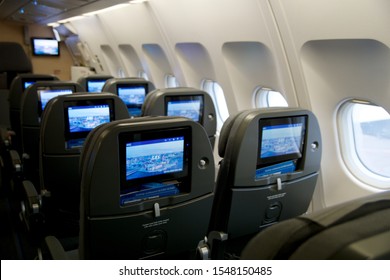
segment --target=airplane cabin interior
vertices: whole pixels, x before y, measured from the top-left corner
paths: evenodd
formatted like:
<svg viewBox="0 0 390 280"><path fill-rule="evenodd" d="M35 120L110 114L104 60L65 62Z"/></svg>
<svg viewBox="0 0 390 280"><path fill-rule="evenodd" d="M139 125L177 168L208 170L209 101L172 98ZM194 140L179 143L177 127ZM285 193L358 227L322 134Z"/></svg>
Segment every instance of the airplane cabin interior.
<svg viewBox="0 0 390 280"><path fill-rule="evenodd" d="M0 239L2 260L335 260L390 260L390 32L390 2L385 0L241 0L128 0L20 1L0 0Z"/></svg>

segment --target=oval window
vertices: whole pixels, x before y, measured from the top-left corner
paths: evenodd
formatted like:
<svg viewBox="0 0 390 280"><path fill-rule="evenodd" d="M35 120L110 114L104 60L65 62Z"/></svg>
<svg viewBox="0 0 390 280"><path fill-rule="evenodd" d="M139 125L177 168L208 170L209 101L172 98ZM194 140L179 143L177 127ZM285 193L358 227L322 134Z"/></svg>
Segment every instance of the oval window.
<svg viewBox="0 0 390 280"><path fill-rule="evenodd" d="M390 188L390 114L382 107L365 101L357 100L352 100L343 104L340 108L338 119L340 140L344 161L354 175L362 181L373 186L383 188Z"/></svg>
<svg viewBox="0 0 390 280"><path fill-rule="evenodd" d="M255 104L254 104L256 108L278 107L288 107L288 104L285 98L280 92L264 87L258 87L255 89L254 96L254 100Z"/></svg>

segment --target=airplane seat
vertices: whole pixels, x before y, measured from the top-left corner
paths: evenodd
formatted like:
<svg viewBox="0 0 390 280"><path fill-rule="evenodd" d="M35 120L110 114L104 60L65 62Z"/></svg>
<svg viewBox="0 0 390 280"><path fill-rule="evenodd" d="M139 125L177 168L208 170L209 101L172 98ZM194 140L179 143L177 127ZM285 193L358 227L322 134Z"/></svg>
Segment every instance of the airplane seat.
<svg viewBox="0 0 390 280"><path fill-rule="evenodd" d="M156 116L180 116L189 118L201 124L205 129L209 137L212 148L214 146L216 135L216 110L213 101L208 93L198 89L183 87L177 88L156 89L148 94L142 107L142 115Z"/></svg>
<svg viewBox="0 0 390 280"><path fill-rule="evenodd" d="M81 186L79 258L86 259L185 259L195 258L197 244L207 233L213 197L215 171L212 150L206 133L201 125L186 118L178 117L157 116L133 118L102 125L93 131L87 138L80 162L82 173ZM56 245L55 238L49 236L46 240L52 257L66 257L51 246Z"/></svg>
<svg viewBox="0 0 390 280"><path fill-rule="evenodd" d="M39 145L41 122L42 113L48 101L55 96L85 91L78 83L61 81L38 81L27 88L25 93L22 95L20 116L21 128L21 135L23 170L23 174L24 178L31 181L35 186L39 186Z"/></svg>
<svg viewBox="0 0 390 280"><path fill-rule="evenodd" d="M131 77L129 78L115 78L107 80L103 86L102 91L105 92L113 93L119 96L125 103L127 105L130 117L137 117L141 116L142 105L145 99L149 92L154 91L155 87L153 83L142 78L136 78Z"/></svg>
<svg viewBox="0 0 390 280"><path fill-rule="evenodd" d="M20 74L15 77L12 81L10 86L9 99L8 97L9 105L9 113L10 125L13 132L12 142L9 144L12 144L12 148L16 150L21 154L21 146L19 140L21 134L20 127L20 117L21 103L22 97L24 93L28 86L38 81L46 81L59 80L56 76L43 74L34 74L29 73L25 74Z"/></svg>
<svg viewBox="0 0 390 280"><path fill-rule="evenodd" d="M106 81L113 78L113 76L109 75L94 74L92 75L84 76L79 78L77 81L82 87L86 89L87 92L102 92L102 89Z"/></svg>
<svg viewBox="0 0 390 280"><path fill-rule="evenodd" d="M347 202L284 221L272 226L257 234L246 246L242 253L242 259L282 259L319 260L330 259L337 260L346 259L350 260L367 259L390 259L390 228L388 222L388 218L390 214L390 192L388 191Z"/></svg>
<svg viewBox="0 0 390 280"><path fill-rule="evenodd" d="M14 42L0 42L0 138L0 150L1 162L6 161L8 155L5 154L8 147L10 137L13 134L8 132L11 125L9 105L8 98L9 100L10 89L11 83L15 76L21 73L31 73L33 69L32 64L21 44ZM7 176L8 172L8 168L7 163L2 163L6 166L1 169L1 173ZM2 176L1 182L2 184L7 180Z"/></svg>
<svg viewBox="0 0 390 280"><path fill-rule="evenodd" d="M255 109L243 111L228 118L223 125L220 135L218 148L221 159L217 180L208 240L200 244L201 258L223 259L228 258L239 258L241 251L250 238L261 230L280 221L303 214L307 211L312 198L319 172L321 156L321 137L318 123L316 118L312 112L298 108L270 108L268 109Z"/></svg>
<svg viewBox="0 0 390 280"><path fill-rule="evenodd" d="M13 42L0 42L0 109L0 124L6 128L10 126L9 114L8 101L9 91L11 83L15 76L21 73L29 73L33 70L31 61L30 60L23 48L19 43Z"/></svg>
<svg viewBox="0 0 390 280"><path fill-rule="evenodd" d="M19 43L13 42L0 42L0 89L9 89L11 83L15 76L22 73L31 73L33 70L32 64L29 58L23 48Z"/></svg>
<svg viewBox="0 0 390 280"><path fill-rule="evenodd" d="M41 193L46 195L43 199L42 206L46 222L57 235L70 235L77 236L79 232L79 224L80 184L79 163L81 151L86 137L91 130L102 123L129 118L127 108L123 102L118 96L108 93L75 93L75 94L59 96L52 99L47 105L42 117L40 133L40 152L39 156L40 164L40 183Z"/></svg>

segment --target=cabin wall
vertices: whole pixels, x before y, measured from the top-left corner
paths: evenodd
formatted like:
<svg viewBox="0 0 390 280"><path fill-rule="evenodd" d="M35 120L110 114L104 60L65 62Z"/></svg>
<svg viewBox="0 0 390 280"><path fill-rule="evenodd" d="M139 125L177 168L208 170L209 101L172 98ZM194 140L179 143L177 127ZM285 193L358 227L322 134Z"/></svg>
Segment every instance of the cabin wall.
<svg viewBox="0 0 390 280"><path fill-rule="evenodd" d="M372 1L368 0L347 0L343 1L333 0L312 1L308 0L289 1L285 0L270 0L275 15L291 69L300 104L313 110L319 119L323 140L322 179L323 185L321 198L326 206L379 191L375 187L362 183L347 169L340 151L339 133L336 116L338 108L343 101L354 98L358 98L369 101L382 106L389 111L390 107L390 101L388 97L390 93L390 37L387 28L390 24L390 18L386 15L390 8L390 2L383 0Z"/></svg>
<svg viewBox="0 0 390 280"><path fill-rule="evenodd" d="M245 0L241 1L225 0L150 0L142 4L133 4L73 21L65 25L81 39L78 46L88 64L102 74L110 74L116 77L139 76L143 71L158 89L166 87L167 74L176 77L179 85L200 88L203 80L217 81L223 90L230 114L254 107L254 90L262 85L281 92L291 107L299 106L313 111L318 117L323 137L323 151L321 175L313 202L313 209L318 209L369 194L381 190L358 180L347 167L341 154L337 118L338 110L344 101L354 98L365 99L390 110L390 36L388 31L390 2L386 0L294 0ZM53 72L58 70L65 74L66 63L51 69L44 69ZM33 64L39 68L40 62L34 59ZM31 33L44 31L31 28Z"/></svg>
<svg viewBox="0 0 390 280"><path fill-rule="evenodd" d="M24 48L32 63L34 73L49 74L53 74L57 76L62 80L70 80L70 73L73 62L71 55L63 42L60 43L60 57L34 57L32 54L30 44L30 37L53 37L53 33L50 27L38 25L30 25L26 26L4 22L0 22L0 41L11 41L20 43Z"/></svg>

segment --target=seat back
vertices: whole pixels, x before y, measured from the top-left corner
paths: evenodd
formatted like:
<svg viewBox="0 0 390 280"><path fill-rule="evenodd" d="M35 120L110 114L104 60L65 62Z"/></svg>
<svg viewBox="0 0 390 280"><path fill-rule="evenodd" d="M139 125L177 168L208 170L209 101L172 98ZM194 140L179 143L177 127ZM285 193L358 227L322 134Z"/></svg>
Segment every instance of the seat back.
<svg viewBox="0 0 390 280"><path fill-rule="evenodd" d="M57 81L39 81L28 87L25 93L22 97L21 106L21 127L22 141L21 139L24 162L23 167L24 176L28 179L32 181L35 186L39 186L39 145L41 121L42 113L46 105L50 99L58 95L69 94L76 92L81 92L85 91L78 83Z"/></svg>
<svg viewBox="0 0 390 280"><path fill-rule="evenodd" d="M92 75L81 77L79 78L77 82L84 88L85 88L87 92L102 92L102 89L106 81L113 78L111 75L104 75L94 74L96 75Z"/></svg>
<svg viewBox="0 0 390 280"><path fill-rule="evenodd" d="M244 111L228 118L221 131L219 142L219 154L222 158L218 175L213 211L209 230L228 233L228 244L241 239L244 243L238 242L237 248L231 249L239 254L248 237L254 235L262 229L277 222L305 213L311 201L319 172L321 156L321 137L317 119L310 111L297 108L275 108L271 109L256 109Z"/></svg>
<svg viewBox="0 0 390 280"><path fill-rule="evenodd" d="M205 129L209 137L212 147L214 147L216 132L216 113L213 101L208 93L194 88L186 88L182 87L178 88L156 89L148 94L142 107L142 115L157 116L178 116L187 117L201 124Z"/></svg>
<svg viewBox="0 0 390 280"><path fill-rule="evenodd" d="M60 80L55 76L51 75L39 74L33 74L30 73L26 74L20 74L15 77L12 82L10 86L9 99L9 112L10 124L12 129L15 133L15 137L13 138L13 142L15 147L18 152L21 152L21 146L19 141L21 133L20 122L21 101L24 93L28 86L38 81L47 81Z"/></svg>
<svg viewBox="0 0 390 280"><path fill-rule="evenodd" d="M30 73L33 71L31 62L24 50L22 46L18 43L14 42L0 42L0 89L9 89L11 83L15 76L22 73Z"/></svg>
<svg viewBox="0 0 390 280"><path fill-rule="evenodd" d="M49 198L45 200L45 214L51 224L56 226L54 227L57 233L72 232L78 234L78 229L80 197L80 183L79 164L80 156L84 141L89 132L94 128L102 123L129 118L128 112L126 107L122 100L117 96L109 93L77 93L73 94L55 97L47 106L42 117L40 136L40 169L41 187L46 193L50 193Z"/></svg>
<svg viewBox="0 0 390 280"><path fill-rule="evenodd" d="M149 92L153 91L155 88L152 82L146 80L141 78L114 78L106 81L103 87L102 91L116 94L124 101L128 108L129 114L132 117L137 117L141 116L141 109L144 102L145 98Z"/></svg>
<svg viewBox="0 0 390 280"><path fill-rule="evenodd" d="M270 227L256 235L246 246L242 254L242 259L315 259L319 260L328 259L390 259L390 229L388 225L388 217L390 213L390 192L383 192L337 205L303 216L287 220Z"/></svg>
<svg viewBox="0 0 390 280"><path fill-rule="evenodd" d="M10 127L9 110L8 101L9 95L9 91L11 83L15 76L21 73L27 73L32 72L32 65L30 60L25 52L23 48L19 43L11 42L0 42L0 125L4 125L6 127Z"/></svg>
<svg viewBox="0 0 390 280"><path fill-rule="evenodd" d="M177 117L142 117L105 124L94 130L87 138L81 159L82 176L81 191L81 204L80 257L88 259L107 259L182 258L194 257L197 244L206 235L212 206L214 183L214 166L213 155L207 135L201 125L185 118Z"/></svg>

